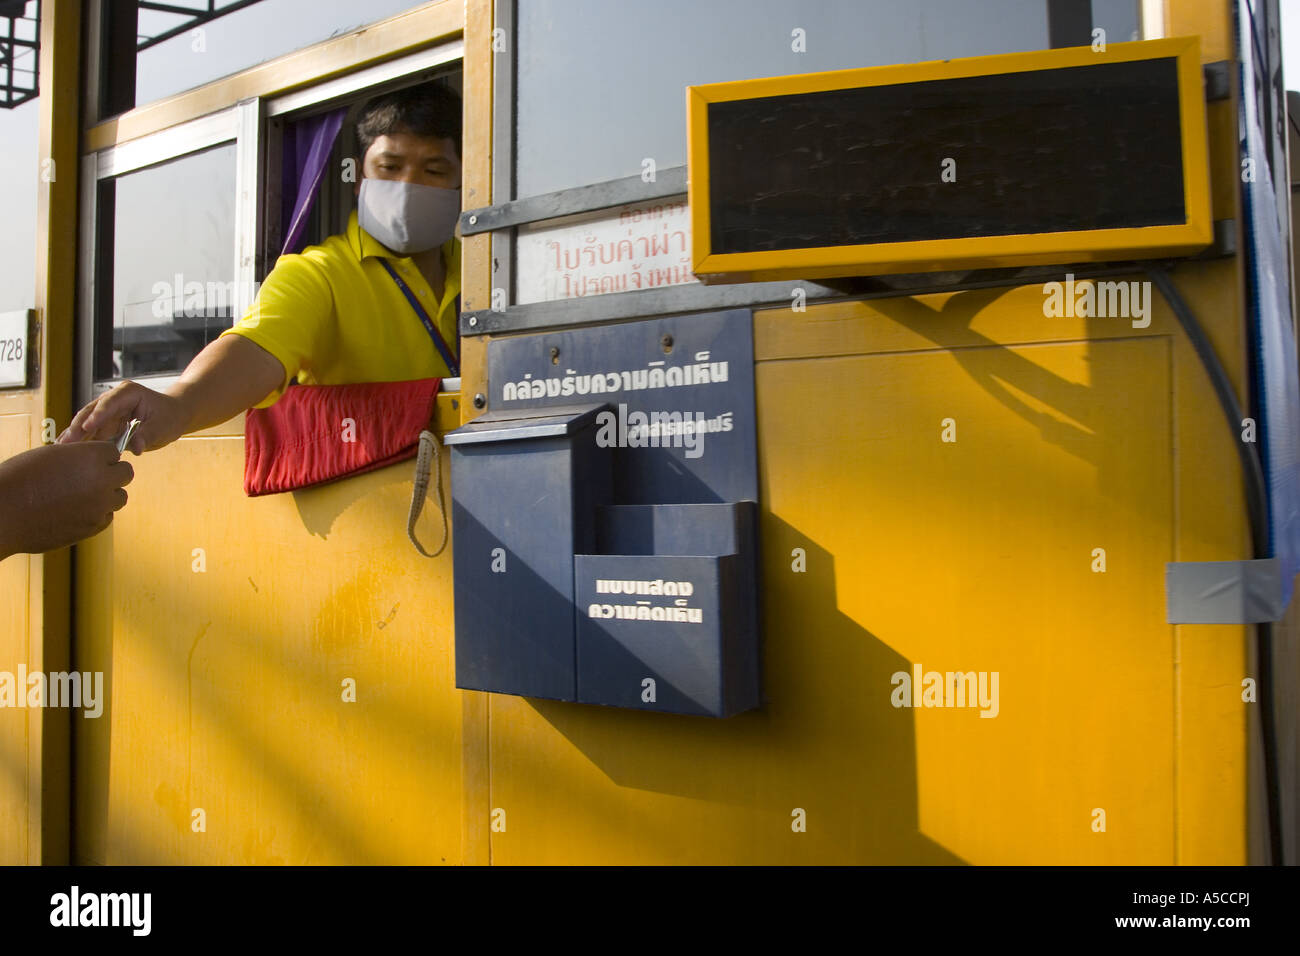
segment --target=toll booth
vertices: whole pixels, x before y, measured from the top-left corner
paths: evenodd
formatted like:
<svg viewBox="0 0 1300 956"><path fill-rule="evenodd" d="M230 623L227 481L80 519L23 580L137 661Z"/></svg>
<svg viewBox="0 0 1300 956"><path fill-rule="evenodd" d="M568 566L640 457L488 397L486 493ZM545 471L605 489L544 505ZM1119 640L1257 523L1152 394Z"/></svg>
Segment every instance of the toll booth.
<svg viewBox="0 0 1300 956"><path fill-rule="evenodd" d="M353 205L353 123L369 96L429 81L463 96L461 378L434 405L450 545L430 560L407 540L410 461L289 495L243 495L243 416L137 458L129 503L106 531L68 551L0 561L0 671L102 674L102 710L0 706L0 859L7 863L1226 864L1295 860L1296 371L1289 186L1276 2L1094 0L1085 16L1054 3L832 3L666 0L651 7L534 0L386 0L297 22L270 0L166 20L129 2L0 4L36 69L0 85L0 141L26 144L12 215L15 280L1 289L0 456L50 441L83 403L129 376L166 389L225 318L243 315L279 254L340 232ZM441 516L428 506L416 532L436 540Z"/></svg>

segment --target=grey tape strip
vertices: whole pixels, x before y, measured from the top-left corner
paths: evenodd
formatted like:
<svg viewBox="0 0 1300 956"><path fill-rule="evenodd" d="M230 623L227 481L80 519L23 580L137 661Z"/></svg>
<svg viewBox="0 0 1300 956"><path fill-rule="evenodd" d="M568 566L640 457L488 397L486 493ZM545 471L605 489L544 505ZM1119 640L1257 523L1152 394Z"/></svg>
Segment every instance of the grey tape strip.
<svg viewBox="0 0 1300 956"><path fill-rule="evenodd" d="M1170 562L1166 566L1167 623L1202 624L1206 623L1241 624L1278 621L1285 610L1281 604L1281 572L1279 559L1269 559L1217 562Z"/></svg>

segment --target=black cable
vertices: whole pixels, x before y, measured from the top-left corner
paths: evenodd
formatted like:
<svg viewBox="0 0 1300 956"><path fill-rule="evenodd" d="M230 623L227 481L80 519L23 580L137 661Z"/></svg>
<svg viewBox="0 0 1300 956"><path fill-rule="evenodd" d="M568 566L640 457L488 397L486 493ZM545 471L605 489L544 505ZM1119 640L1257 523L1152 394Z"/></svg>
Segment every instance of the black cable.
<svg viewBox="0 0 1300 956"><path fill-rule="evenodd" d="M1263 472L1253 444L1240 440L1243 414L1230 380L1202 327L1163 269L1154 263L1149 270L1152 279L1170 306L1206 370L1227 419L1241 461L1250 521L1253 553L1256 558L1265 557L1268 549L1267 498ZM1270 853L1272 865L1283 865L1285 860L1282 830L1276 730L1273 707L1272 626L1271 622L1261 622L1256 626L1257 662Z"/></svg>

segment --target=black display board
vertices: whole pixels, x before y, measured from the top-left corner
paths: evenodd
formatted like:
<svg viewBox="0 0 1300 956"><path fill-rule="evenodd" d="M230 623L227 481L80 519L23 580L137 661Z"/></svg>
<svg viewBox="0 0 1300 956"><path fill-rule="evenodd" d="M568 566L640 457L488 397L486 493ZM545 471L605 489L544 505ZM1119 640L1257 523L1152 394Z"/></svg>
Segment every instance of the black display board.
<svg viewBox="0 0 1300 956"><path fill-rule="evenodd" d="M717 102L708 105L709 181L712 255L834 246L1180 224L1186 221L1176 58L1162 58ZM944 159L952 159L950 181L943 181Z"/></svg>

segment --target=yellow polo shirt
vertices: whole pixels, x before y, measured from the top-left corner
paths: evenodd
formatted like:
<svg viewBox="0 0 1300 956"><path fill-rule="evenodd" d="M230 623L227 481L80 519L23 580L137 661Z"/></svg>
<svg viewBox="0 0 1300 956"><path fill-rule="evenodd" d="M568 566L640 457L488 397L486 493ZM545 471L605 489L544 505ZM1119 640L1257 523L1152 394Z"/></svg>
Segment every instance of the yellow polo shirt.
<svg viewBox="0 0 1300 956"><path fill-rule="evenodd" d="M461 242L454 237L441 247L446 273L442 300L438 300L412 260L392 252L359 227L353 210L346 231L298 253L281 256L260 287L255 303L238 323L221 334L241 334L275 356L287 372L282 385L255 406L261 408L275 403L294 376L300 384L337 384L410 380L451 375L417 313L378 259L387 257L438 327L450 349L456 350L458 315L454 304L460 288Z"/></svg>

